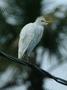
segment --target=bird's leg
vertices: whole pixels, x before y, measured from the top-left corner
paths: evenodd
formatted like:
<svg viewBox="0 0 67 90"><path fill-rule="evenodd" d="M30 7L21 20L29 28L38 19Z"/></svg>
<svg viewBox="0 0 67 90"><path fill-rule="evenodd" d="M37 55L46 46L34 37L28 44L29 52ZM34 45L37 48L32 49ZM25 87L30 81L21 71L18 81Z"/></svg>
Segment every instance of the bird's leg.
<svg viewBox="0 0 67 90"><path fill-rule="evenodd" d="M31 55L27 56L28 58L28 62L31 64L35 64L36 61L34 53L32 51Z"/></svg>
<svg viewBox="0 0 67 90"><path fill-rule="evenodd" d="M35 56L32 52L31 55L28 55L26 52L23 57L22 56L23 60L27 60L24 62L27 62L31 64L35 64Z"/></svg>

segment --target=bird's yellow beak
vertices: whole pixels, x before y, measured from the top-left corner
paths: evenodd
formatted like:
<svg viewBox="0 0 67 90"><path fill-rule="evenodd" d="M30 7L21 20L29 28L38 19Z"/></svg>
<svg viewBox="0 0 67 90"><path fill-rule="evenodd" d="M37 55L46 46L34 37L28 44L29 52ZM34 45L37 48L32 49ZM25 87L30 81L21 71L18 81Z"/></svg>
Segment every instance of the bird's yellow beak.
<svg viewBox="0 0 67 90"><path fill-rule="evenodd" d="M47 16L43 17L46 19L46 25L49 24L53 23L54 20L53 17Z"/></svg>
<svg viewBox="0 0 67 90"><path fill-rule="evenodd" d="M53 21L52 20L48 20L47 23L52 23Z"/></svg>
<svg viewBox="0 0 67 90"><path fill-rule="evenodd" d="M48 25L48 22L46 20L45 25Z"/></svg>

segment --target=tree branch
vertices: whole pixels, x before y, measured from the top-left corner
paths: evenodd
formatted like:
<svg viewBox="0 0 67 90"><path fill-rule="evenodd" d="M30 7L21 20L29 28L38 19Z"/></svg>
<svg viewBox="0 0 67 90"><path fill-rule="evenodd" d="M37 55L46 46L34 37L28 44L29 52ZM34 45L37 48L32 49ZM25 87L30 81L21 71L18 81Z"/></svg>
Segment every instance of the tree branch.
<svg viewBox="0 0 67 90"><path fill-rule="evenodd" d="M0 56L2 56L8 59L12 62L14 62L18 64L23 65L29 66L32 70L39 72L40 76L41 75L44 79L45 77L50 78L54 80L59 83L64 84L62 85L67 85L67 80L62 79L54 76L47 72L48 71L43 70L35 65L30 64L32 63L25 62L23 59L23 61L17 58L7 54L1 50L0 51Z"/></svg>

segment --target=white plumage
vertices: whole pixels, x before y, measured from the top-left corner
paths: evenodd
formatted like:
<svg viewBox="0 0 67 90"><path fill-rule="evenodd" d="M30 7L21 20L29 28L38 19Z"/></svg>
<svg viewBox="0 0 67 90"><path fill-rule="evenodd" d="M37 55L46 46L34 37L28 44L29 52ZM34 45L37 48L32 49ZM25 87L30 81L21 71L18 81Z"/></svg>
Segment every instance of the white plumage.
<svg viewBox="0 0 67 90"><path fill-rule="evenodd" d="M30 23L24 26L20 33L19 41L18 48L18 57L19 59L22 58L25 53L27 53L28 57L30 55L32 51L40 41L42 37L44 29L44 25L47 25L47 23L44 17L42 16L43 17L39 17L34 21L36 22Z"/></svg>

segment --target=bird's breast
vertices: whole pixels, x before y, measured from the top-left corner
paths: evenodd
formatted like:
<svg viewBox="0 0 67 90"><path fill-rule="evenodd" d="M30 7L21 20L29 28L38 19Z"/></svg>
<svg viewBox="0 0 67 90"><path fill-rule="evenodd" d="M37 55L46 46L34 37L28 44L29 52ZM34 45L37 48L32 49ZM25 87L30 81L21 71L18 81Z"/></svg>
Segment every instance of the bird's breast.
<svg viewBox="0 0 67 90"><path fill-rule="evenodd" d="M44 28L41 26L37 26L39 27L35 27L35 33L33 33L37 36L41 36L39 35L43 34Z"/></svg>

